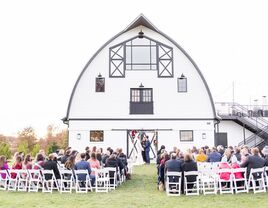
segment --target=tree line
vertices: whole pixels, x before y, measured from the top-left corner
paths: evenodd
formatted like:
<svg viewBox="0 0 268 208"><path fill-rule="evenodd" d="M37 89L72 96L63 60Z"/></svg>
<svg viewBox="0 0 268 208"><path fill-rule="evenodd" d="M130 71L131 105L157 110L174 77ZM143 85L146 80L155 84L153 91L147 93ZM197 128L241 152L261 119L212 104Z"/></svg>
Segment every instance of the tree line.
<svg viewBox="0 0 268 208"><path fill-rule="evenodd" d="M4 155L10 159L15 152L22 152L25 154L31 153L33 157L42 149L48 154L54 152L58 149L65 149L68 145L68 133L67 129L59 130L57 126L49 125L47 128L46 136L43 138L38 138L33 127L29 126L18 132L17 136L13 137L7 136L0 134L0 155Z"/></svg>

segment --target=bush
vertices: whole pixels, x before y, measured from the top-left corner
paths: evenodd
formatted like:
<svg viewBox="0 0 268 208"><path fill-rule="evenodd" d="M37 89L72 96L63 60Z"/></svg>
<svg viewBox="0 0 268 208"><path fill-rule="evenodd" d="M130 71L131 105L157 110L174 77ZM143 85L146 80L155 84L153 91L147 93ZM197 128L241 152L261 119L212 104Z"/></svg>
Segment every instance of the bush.
<svg viewBox="0 0 268 208"><path fill-rule="evenodd" d="M10 158L11 158L11 151L9 145L10 144L5 143L1 143L0 146L0 155L5 155L7 159Z"/></svg>

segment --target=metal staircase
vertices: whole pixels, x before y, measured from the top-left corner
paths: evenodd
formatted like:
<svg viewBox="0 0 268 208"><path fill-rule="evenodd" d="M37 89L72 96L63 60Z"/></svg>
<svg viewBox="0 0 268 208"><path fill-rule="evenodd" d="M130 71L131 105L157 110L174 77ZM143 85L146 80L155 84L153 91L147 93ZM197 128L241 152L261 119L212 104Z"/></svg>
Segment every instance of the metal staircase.
<svg viewBox="0 0 268 208"><path fill-rule="evenodd" d="M267 120L243 106L237 103L227 103L230 109L231 108L228 115L219 115L223 118L232 120L242 126L253 132L253 134L238 144L239 146L244 145L246 145L250 147L255 147L257 146L261 148L266 144L268 144L268 120Z"/></svg>

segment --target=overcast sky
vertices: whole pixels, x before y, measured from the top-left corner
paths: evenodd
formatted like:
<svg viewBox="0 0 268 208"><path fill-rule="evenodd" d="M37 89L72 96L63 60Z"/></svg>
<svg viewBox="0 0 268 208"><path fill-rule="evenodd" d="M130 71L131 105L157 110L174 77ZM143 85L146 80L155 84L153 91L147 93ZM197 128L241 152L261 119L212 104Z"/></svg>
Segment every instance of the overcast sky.
<svg viewBox="0 0 268 208"><path fill-rule="evenodd" d="M262 96L268 95L268 52L268 0L221 0L189 0L185 1L157 0L141 0L129 1L125 0L87 1L48 0L44 1L33 0L11 1L0 1L0 134L13 135L27 126L33 126L39 136L43 136L48 124L53 124L63 126L60 119L65 116L70 95L75 82L83 67L91 57L106 41L129 25L141 12L159 29L180 44L198 65L208 83L215 101L232 101L232 82L235 82L235 101L245 104L252 102L257 98L262 105Z"/></svg>

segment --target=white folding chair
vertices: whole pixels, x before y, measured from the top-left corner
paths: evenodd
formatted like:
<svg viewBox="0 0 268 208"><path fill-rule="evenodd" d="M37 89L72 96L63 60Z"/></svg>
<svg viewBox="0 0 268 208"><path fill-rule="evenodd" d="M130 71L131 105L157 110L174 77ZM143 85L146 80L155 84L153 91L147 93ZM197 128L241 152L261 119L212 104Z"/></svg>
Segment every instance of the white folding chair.
<svg viewBox="0 0 268 208"><path fill-rule="evenodd" d="M268 166L267 166L263 168L265 169L265 170L264 174L266 187L268 191Z"/></svg>
<svg viewBox="0 0 268 208"><path fill-rule="evenodd" d="M42 179L41 174L39 169L28 169L29 175L29 181L28 188L28 192L38 192L40 185L41 183L42 185Z"/></svg>
<svg viewBox="0 0 268 208"><path fill-rule="evenodd" d="M217 179L216 173L213 172L215 171L211 171L211 168L206 168L208 169L203 169L200 173L199 171L199 176L200 182L202 189L201 189L204 195L211 194L217 194L217 186L216 177Z"/></svg>
<svg viewBox="0 0 268 208"><path fill-rule="evenodd" d="M27 170L25 169L20 170L18 171L18 175L17 180L18 180L17 185L17 190L20 191L27 191L29 179L29 174Z"/></svg>
<svg viewBox="0 0 268 208"><path fill-rule="evenodd" d="M104 169L100 169L96 170L95 175L95 191L98 192L104 192L108 193L109 189L109 184L110 180L109 176L109 172L107 168L102 168Z"/></svg>
<svg viewBox="0 0 268 208"><path fill-rule="evenodd" d="M264 175L264 167L262 168L255 168L257 169L252 168L250 171L250 173L248 181L248 187L253 189L254 194L257 193L266 192L265 182Z"/></svg>
<svg viewBox="0 0 268 208"><path fill-rule="evenodd" d="M185 170L184 175L184 190L186 195L199 195L199 172L197 171L188 171L186 172ZM195 178L195 180L191 180L190 178Z"/></svg>
<svg viewBox="0 0 268 208"><path fill-rule="evenodd" d="M65 169L61 169L59 170L61 179L60 180L60 193L64 193L62 192L68 193L72 193L73 181L74 181L73 176L73 172L74 171Z"/></svg>
<svg viewBox="0 0 268 208"><path fill-rule="evenodd" d="M8 173L6 170L0 170L0 190L6 190L8 186L8 182L9 178Z"/></svg>
<svg viewBox="0 0 268 208"><path fill-rule="evenodd" d="M234 188L235 193L248 193L249 189L248 188L247 178L246 177L247 169L246 167L244 168L238 168L232 169L232 176L233 180ZM238 176L239 174L239 178Z"/></svg>
<svg viewBox="0 0 268 208"><path fill-rule="evenodd" d="M165 175L166 177L166 194L169 196L179 196L181 193L181 182L182 174L181 172L177 172L167 171Z"/></svg>
<svg viewBox="0 0 268 208"><path fill-rule="evenodd" d="M19 170L15 169L9 169L11 170L7 170L9 176L8 181L9 179L8 186L8 191L16 191L17 187L18 179L18 174Z"/></svg>
<svg viewBox="0 0 268 208"><path fill-rule="evenodd" d="M51 193L53 192L53 189L55 189L59 191L58 181L57 183L57 181L54 173L53 170L41 170L42 178L42 192Z"/></svg>
<svg viewBox="0 0 268 208"><path fill-rule="evenodd" d="M91 181L89 175L88 170L74 170L75 178L75 185L76 193L87 193L89 189L91 192L92 190Z"/></svg>
<svg viewBox="0 0 268 208"><path fill-rule="evenodd" d="M218 172L218 181L220 194L229 193L233 194L233 186L232 173L232 169L224 168L223 169L219 169ZM223 185L224 183L224 187Z"/></svg>
<svg viewBox="0 0 268 208"><path fill-rule="evenodd" d="M118 182L117 183L117 178L118 176L117 171L115 167L106 167L104 168L107 172L108 170L109 184L108 184L110 191L111 189L115 190L117 186Z"/></svg>

